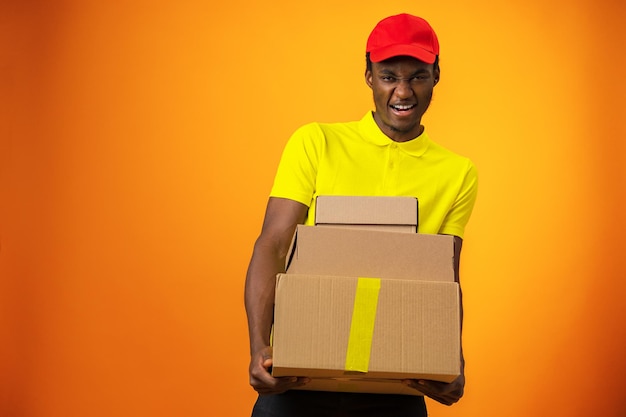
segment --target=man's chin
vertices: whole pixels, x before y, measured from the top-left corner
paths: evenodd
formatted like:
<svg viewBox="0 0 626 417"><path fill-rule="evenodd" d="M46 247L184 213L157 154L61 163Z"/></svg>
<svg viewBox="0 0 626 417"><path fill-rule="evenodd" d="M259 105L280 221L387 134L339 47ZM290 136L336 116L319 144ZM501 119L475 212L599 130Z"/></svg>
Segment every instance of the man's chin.
<svg viewBox="0 0 626 417"><path fill-rule="evenodd" d="M396 133L401 134L409 134L414 131L419 131L419 124L414 122L410 122L396 122L392 124L391 123L387 125L390 130Z"/></svg>

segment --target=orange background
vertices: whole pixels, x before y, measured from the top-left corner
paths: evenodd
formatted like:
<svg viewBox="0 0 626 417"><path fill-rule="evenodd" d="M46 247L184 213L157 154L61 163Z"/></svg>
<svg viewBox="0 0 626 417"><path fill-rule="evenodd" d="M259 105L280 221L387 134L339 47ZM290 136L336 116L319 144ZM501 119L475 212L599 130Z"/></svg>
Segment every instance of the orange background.
<svg viewBox="0 0 626 417"><path fill-rule="evenodd" d="M247 337L242 292L245 272L282 146L295 128L308 121L345 121L359 118L372 107L371 93L363 81L365 39L381 17L404 11L422 15L437 29L442 46L442 80L424 121L436 141L473 159L480 171L480 195L465 237L462 271L466 315L464 335L468 382L465 399L449 408L430 402L430 416L625 416L626 368L626 270L624 259L626 167L625 7L621 1L559 0L395 2L332 1L212 2L189 0L173 2L15 1L0 4L0 415L25 417L120 416L248 416L255 396L247 381Z"/></svg>

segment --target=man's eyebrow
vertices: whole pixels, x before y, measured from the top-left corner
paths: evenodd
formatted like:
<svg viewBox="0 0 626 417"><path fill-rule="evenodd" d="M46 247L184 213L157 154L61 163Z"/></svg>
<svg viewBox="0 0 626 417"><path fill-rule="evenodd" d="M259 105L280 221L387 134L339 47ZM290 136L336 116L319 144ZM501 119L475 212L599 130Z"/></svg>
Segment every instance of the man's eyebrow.
<svg viewBox="0 0 626 417"><path fill-rule="evenodd" d="M417 70L413 73L413 76L418 75L427 74L429 73L428 69L424 68L421 68Z"/></svg>

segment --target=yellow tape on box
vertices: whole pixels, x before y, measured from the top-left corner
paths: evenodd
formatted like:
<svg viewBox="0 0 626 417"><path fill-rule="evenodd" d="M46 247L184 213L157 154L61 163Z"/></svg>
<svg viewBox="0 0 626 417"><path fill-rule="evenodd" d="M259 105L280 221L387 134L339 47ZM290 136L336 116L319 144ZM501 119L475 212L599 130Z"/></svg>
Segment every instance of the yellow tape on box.
<svg viewBox="0 0 626 417"><path fill-rule="evenodd" d="M376 278L366 278L360 277L358 279L351 323L350 332L346 356L345 371L367 373L369 368L370 355L380 288L380 279Z"/></svg>

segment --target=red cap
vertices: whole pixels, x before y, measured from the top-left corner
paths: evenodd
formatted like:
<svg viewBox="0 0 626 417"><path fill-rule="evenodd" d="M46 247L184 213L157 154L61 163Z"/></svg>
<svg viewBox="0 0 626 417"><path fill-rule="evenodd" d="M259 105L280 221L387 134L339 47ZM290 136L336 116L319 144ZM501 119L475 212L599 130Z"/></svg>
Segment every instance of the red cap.
<svg viewBox="0 0 626 417"><path fill-rule="evenodd" d="M419 17L407 14L400 14L388 17L382 20L375 26L370 35L367 42L366 52L370 52L370 60L373 62L379 62L397 56L410 56L429 64L435 63L435 57L439 55L439 45L437 37L434 31L427 21Z"/></svg>

